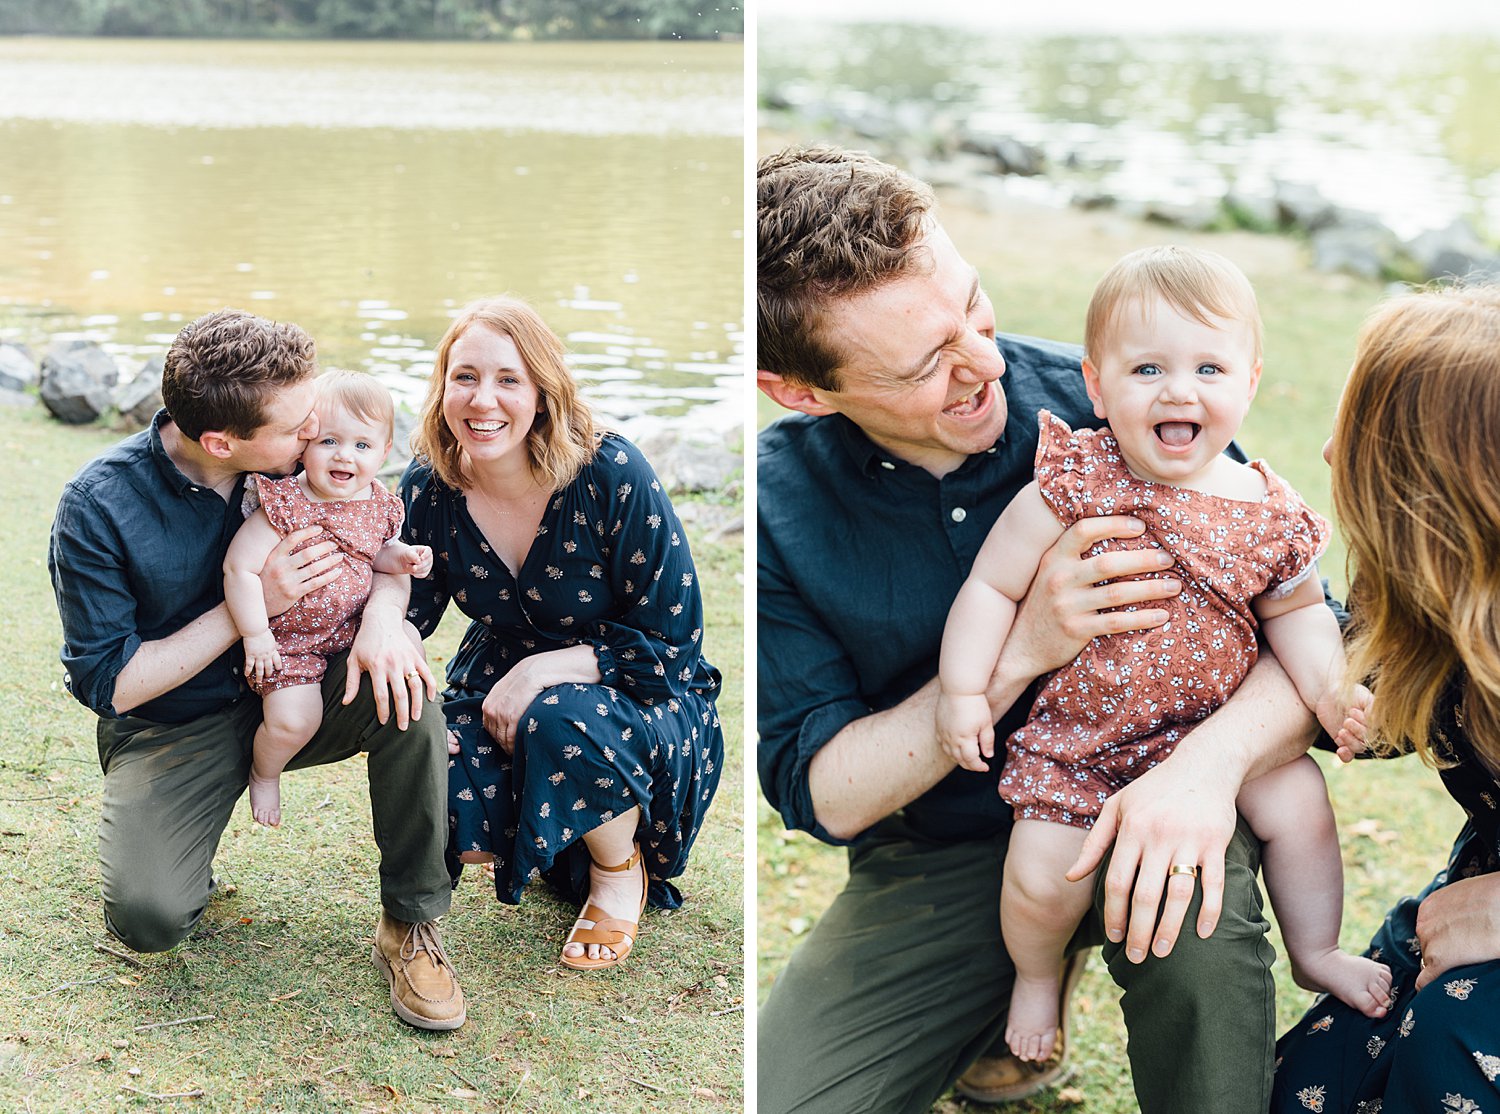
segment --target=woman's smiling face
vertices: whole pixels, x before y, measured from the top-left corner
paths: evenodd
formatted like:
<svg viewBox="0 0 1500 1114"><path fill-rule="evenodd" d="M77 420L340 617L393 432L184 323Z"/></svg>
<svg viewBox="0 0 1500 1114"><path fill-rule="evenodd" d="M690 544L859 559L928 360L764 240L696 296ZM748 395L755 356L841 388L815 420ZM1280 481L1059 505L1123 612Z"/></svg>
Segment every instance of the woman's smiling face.
<svg viewBox="0 0 1500 1114"><path fill-rule="evenodd" d="M507 460L515 453L526 454L526 438L540 409L541 395L512 338L485 325L475 324L455 340L449 352L441 410L449 429L468 458L477 464Z"/></svg>

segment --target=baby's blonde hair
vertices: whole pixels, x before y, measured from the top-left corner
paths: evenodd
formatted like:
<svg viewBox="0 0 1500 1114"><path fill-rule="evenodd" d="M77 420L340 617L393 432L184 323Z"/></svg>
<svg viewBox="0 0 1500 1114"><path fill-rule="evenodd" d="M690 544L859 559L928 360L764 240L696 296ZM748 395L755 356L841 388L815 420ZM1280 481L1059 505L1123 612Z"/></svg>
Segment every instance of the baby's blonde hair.
<svg viewBox="0 0 1500 1114"><path fill-rule="evenodd" d="M315 394L314 410L321 415L322 408L330 403L340 407L363 421L385 426L387 442L393 441L394 425L394 404L389 390L369 374L335 369L324 372L314 380Z"/></svg>
<svg viewBox="0 0 1500 1114"><path fill-rule="evenodd" d="M1212 317L1246 322L1252 326L1255 360L1262 356L1262 326L1255 292L1243 272L1230 260L1216 252L1173 245L1143 248L1125 255L1109 269L1097 285L1087 311L1084 345L1089 360L1096 360L1103 351L1106 338L1122 307L1129 301L1159 297L1180 312L1206 325L1213 325Z"/></svg>

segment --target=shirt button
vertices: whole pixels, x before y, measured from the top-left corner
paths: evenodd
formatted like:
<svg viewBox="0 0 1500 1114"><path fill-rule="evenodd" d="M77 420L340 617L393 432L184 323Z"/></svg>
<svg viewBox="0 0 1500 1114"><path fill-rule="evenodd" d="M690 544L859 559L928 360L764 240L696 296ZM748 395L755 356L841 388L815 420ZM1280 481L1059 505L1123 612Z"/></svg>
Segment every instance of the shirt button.
<svg viewBox="0 0 1500 1114"><path fill-rule="evenodd" d="M967 518L967 513L965 509L961 507L955 507L951 512L951 518L956 523L961 523Z"/></svg>
<svg viewBox="0 0 1500 1114"><path fill-rule="evenodd" d="M881 461L881 466L888 470L894 470L895 466L893 462L887 461Z"/></svg>
<svg viewBox="0 0 1500 1114"><path fill-rule="evenodd" d="M192 492L196 493L200 492L200 488L195 486L189 487Z"/></svg>

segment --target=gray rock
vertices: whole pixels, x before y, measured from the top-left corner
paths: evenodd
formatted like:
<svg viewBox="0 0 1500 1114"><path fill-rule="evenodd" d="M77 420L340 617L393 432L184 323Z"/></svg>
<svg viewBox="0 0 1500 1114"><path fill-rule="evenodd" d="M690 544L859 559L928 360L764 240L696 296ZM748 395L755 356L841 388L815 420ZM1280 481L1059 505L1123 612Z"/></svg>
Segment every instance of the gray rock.
<svg viewBox="0 0 1500 1114"><path fill-rule="evenodd" d="M23 391L37 384L39 376L39 371L28 349L21 345L4 343L0 347L0 387L14 391Z"/></svg>
<svg viewBox="0 0 1500 1114"><path fill-rule="evenodd" d="M40 394L42 402L55 417L68 424L84 424L96 420L111 404L111 393L119 378L115 360L90 340L56 341L43 357L40 369Z"/></svg>
<svg viewBox="0 0 1500 1114"><path fill-rule="evenodd" d="M1422 233L1407 243L1404 248L1426 278L1493 278L1497 276L1496 256L1481 240L1470 223L1460 218L1444 228Z"/></svg>
<svg viewBox="0 0 1500 1114"><path fill-rule="evenodd" d="M1347 273L1367 278L1379 278L1394 261L1398 246L1395 235L1378 223L1352 222L1325 227L1312 234L1313 265L1318 271Z"/></svg>
<svg viewBox="0 0 1500 1114"><path fill-rule="evenodd" d="M659 431L636 442L669 492L717 492L723 490L744 464L741 454L730 449L721 439L679 431Z"/></svg>
<svg viewBox="0 0 1500 1114"><path fill-rule="evenodd" d="M1310 233L1337 222L1337 211L1334 205L1325 198L1315 186L1303 183L1277 182L1274 188L1274 199L1280 222Z"/></svg>
<svg viewBox="0 0 1500 1114"><path fill-rule="evenodd" d="M1236 187L1226 194L1223 204L1225 209L1238 225L1257 231L1268 232L1276 230L1280 220L1279 206L1272 197Z"/></svg>
<svg viewBox="0 0 1500 1114"><path fill-rule="evenodd" d="M22 409L34 406L38 403L36 397L30 393L0 386L0 406L15 409Z"/></svg>
<svg viewBox="0 0 1500 1114"><path fill-rule="evenodd" d="M1040 149L1008 136L969 134L962 138L960 145L961 149L990 157L997 173L1025 176L1034 176L1042 173L1046 166L1045 156Z"/></svg>
<svg viewBox="0 0 1500 1114"><path fill-rule="evenodd" d="M113 405L127 424L137 427L148 426L162 405L161 389L164 360L164 355L155 355L147 359L134 377L116 389L113 396Z"/></svg>
<svg viewBox="0 0 1500 1114"><path fill-rule="evenodd" d="M1171 202L1157 201L1148 203L1145 210L1146 219L1159 223L1163 223L1196 231L1203 231L1216 225L1220 219L1219 205L1213 200L1203 198L1185 202Z"/></svg>

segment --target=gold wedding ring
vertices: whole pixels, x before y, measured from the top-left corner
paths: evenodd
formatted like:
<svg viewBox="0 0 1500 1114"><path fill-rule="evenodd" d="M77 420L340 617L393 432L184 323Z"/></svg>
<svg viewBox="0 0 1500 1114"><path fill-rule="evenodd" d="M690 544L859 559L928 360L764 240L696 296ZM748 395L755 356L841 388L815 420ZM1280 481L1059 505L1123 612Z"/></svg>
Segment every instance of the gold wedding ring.
<svg viewBox="0 0 1500 1114"><path fill-rule="evenodd" d="M1197 865L1191 864L1173 864L1169 869L1167 873L1169 878L1173 876L1182 875L1193 877L1197 877L1199 869Z"/></svg>
<svg viewBox="0 0 1500 1114"><path fill-rule="evenodd" d="M418 677L419 673L416 671L409 671L403 676L408 680Z"/></svg>

